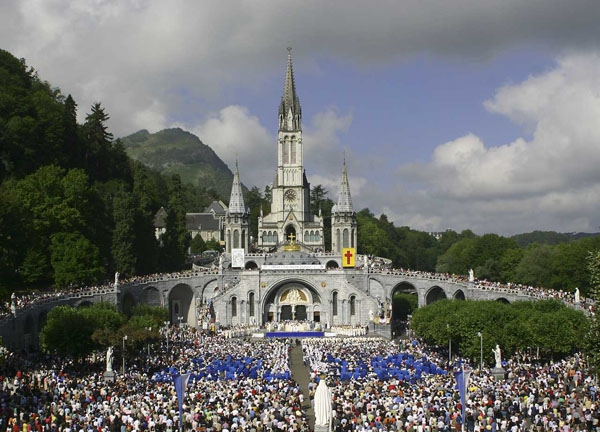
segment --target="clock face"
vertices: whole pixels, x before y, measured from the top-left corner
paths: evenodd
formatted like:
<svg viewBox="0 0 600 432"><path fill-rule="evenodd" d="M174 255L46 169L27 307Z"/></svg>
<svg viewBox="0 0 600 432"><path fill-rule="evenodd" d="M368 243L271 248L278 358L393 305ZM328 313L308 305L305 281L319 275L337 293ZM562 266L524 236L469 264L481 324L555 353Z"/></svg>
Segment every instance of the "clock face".
<svg viewBox="0 0 600 432"><path fill-rule="evenodd" d="M286 201L291 202L295 201L296 199L296 192L293 190L287 190L284 195Z"/></svg>

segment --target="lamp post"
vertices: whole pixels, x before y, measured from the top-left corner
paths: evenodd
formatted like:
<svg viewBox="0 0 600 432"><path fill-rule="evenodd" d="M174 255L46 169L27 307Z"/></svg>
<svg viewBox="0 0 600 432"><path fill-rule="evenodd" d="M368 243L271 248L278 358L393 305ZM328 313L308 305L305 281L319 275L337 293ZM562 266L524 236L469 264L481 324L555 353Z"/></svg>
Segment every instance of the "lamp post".
<svg viewBox="0 0 600 432"><path fill-rule="evenodd" d="M127 334L126 336L125 334L122 339L123 344L122 361L122 374L125 375L125 342L128 338Z"/></svg>
<svg viewBox="0 0 600 432"><path fill-rule="evenodd" d="M449 337L449 365L451 365L451 356L452 358L451 343L450 326L451 325L447 324L446 327L448 331Z"/></svg>
<svg viewBox="0 0 600 432"><path fill-rule="evenodd" d="M481 331L477 331L479 332L477 333L480 339L480 372L482 371L483 357L483 345L482 338L483 336Z"/></svg>
<svg viewBox="0 0 600 432"><path fill-rule="evenodd" d="M147 327L146 329L149 333L148 342L147 346L148 358L150 357L150 341L152 329L152 327Z"/></svg>
<svg viewBox="0 0 600 432"><path fill-rule="evenodd" d="M165 326L166 343L167 353L169 349L169 321L166 321L164 322Z"/></svg>

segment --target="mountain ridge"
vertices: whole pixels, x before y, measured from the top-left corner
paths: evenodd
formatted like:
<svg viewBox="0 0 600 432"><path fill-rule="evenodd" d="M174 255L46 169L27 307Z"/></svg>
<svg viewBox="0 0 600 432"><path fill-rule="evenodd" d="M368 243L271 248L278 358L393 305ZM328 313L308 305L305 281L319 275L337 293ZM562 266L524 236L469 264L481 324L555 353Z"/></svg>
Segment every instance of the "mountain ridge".
<svg viewBox="0 0 600 432"><path fill-rule="evenodd" d="M180 128L167 128L152 134L148 130L143 129L121 138L127 155L136 160L164 174L179 174L183 183L189 183L207 189L214 189L225 202L229 199L233 177L233 173L226 164L214 151L211 147L201 141L199 137Z"/></svg>

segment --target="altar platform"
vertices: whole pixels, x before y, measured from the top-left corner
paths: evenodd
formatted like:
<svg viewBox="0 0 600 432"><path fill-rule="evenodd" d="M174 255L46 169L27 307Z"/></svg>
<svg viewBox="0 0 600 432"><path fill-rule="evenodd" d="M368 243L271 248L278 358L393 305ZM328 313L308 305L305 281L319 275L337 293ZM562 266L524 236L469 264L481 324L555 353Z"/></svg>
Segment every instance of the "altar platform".
<svg viewBox="0 0 600 432"><path fill-rule="evenodd" d="M324 337L327 332L321 331L272 331L268 332L265 332L264 335L265 338L303 338Z"/></svg>

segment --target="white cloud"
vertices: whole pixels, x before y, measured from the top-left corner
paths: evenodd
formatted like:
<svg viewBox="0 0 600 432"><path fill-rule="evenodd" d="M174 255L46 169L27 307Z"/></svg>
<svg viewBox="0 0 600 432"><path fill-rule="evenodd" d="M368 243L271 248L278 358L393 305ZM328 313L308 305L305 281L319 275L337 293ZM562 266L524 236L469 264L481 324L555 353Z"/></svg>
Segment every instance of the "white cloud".
<svg viewBox="0 0 600 432"><path fill-rule="evenodd" d="M4 48L36 68L43 79L73 95L79 107L80 121L95 101L101 101L111 119L108 125L115 136L123 136L142 128L154 131L178 125L195 133L232 167L238 154L243 183L260 187L273 180L276 154L275 127L262 125L254 107L249 112L238 93L260 94L266 82L281 73L286 44L301 48L293 52L296 73L319 74L326 61L345 65L354 72L396 65L423 53L463 62L482 63L503 51L533 45L550 55L562 53L553 69L500 89L484 106L491 112L502 115L523 127L526 137L493 148L474 133L450 138L433 152L431 162L401 166L401 182L385 172L387 152L376 150L371 142L359 143L353 153L345 141L353 126L352 110L339 102L340 109L313 107L307 112L318 112L306 122L304 139L307 173L312 185L323 184L335 198L345 149L354 202L377 213L384 211L396 224L426 229L465 228L497 232L524 231L527 227L563 230L596 229L593 214L599 214L593 199L598 181L600 131L598 127L600 63L594 51L600 38L600 8L591 0L528 2L520 0L384 1L369 9L357 0L309 1L201 2L190 0L7 0L0 2L0 38ZM401 134L390 121L388 135ZM373 183L373 178L384 179L382 184ZM564 54L575 48L580 54Z"/></svg>
<svg viewBox="0 0 600 432"><path fill-rule="evenodd" d="M600 55L575 53L560 57L554 69L530 78L521 83L500 88L492 99L484 104L491 111L508 116L515 122L530 126L534 136L530 141L520 138L511 143L495 147L486 147L479 137L469 134L436 147L431 162L424 164L406 164L399 169L401 176L422 182L423 188L411 196L412 207L397 213L399 219L412 220L413 227L434 229L434 221L439 221L438 229L443 229L442 224L488 232L514 232L541 228L568 231L593 231L598 229L600 206L600 153L597 148L600 138ZM419 223L422 212L430 216Z"/></svg>
<svg viewBox="0 0 600 432"><path fill-rule="evenodd" d="M258 186L261 191L267 183L271 182L276 168L276 139L260 123L258 118L250 114L247 108L239 106L229 106L224 108L203 123L192 128L192 132L213 149L222 160L233 170L237 158L241 162L240 167L241 181L249 187Z"/></svg>

